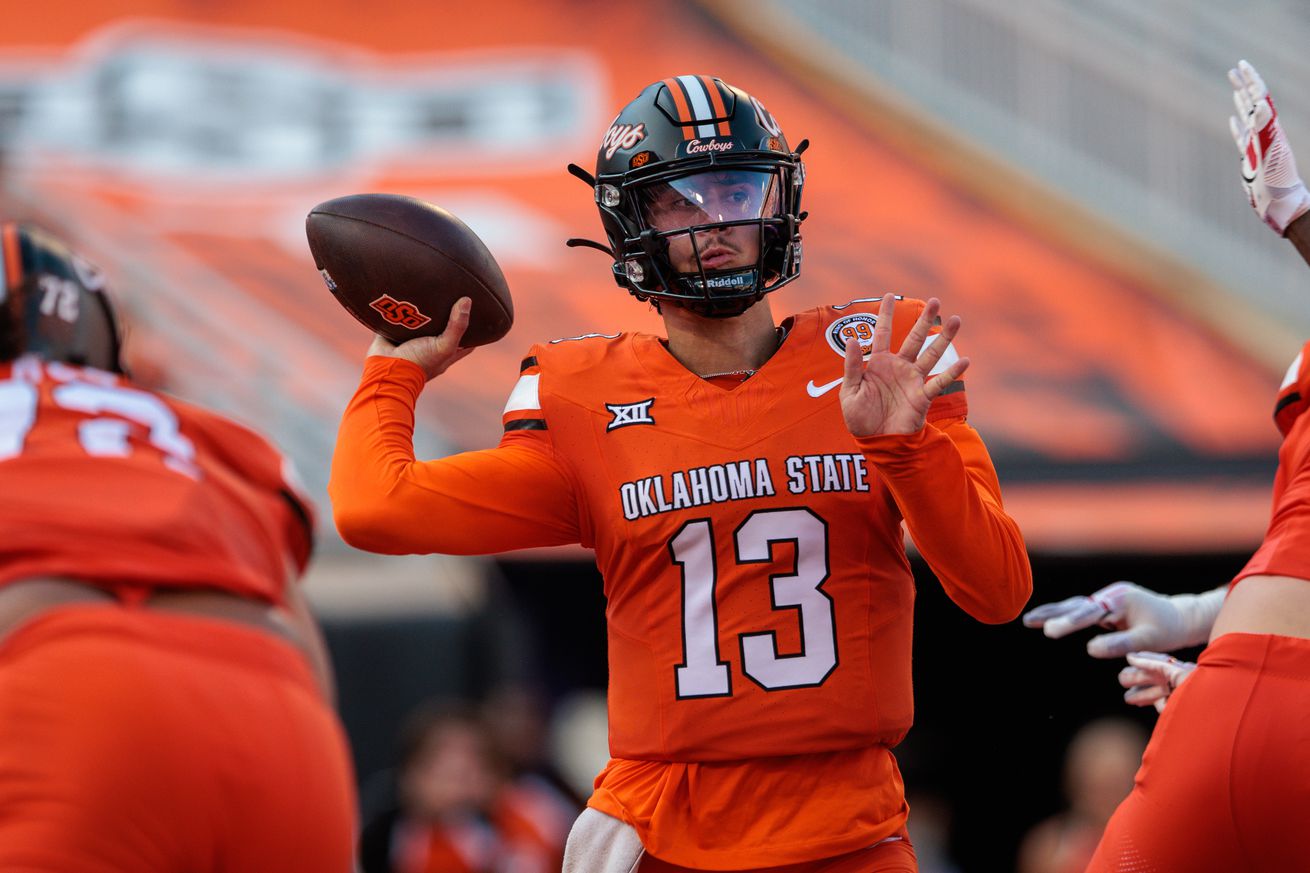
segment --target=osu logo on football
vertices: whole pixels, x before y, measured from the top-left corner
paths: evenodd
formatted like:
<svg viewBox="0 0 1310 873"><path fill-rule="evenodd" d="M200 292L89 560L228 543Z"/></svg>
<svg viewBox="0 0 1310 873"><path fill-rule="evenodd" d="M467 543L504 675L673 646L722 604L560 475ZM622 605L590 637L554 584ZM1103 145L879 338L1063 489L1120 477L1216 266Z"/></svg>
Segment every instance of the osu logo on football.
<svg viewBox="0 0 1310 873"><path fill-rule="evenodd" d="M410 303L396 300L389 295L385 294L370 303L371 307L378 311L387 321L413 330L421 327L431 321L431 318L425 315L416 307Z"/></svg>

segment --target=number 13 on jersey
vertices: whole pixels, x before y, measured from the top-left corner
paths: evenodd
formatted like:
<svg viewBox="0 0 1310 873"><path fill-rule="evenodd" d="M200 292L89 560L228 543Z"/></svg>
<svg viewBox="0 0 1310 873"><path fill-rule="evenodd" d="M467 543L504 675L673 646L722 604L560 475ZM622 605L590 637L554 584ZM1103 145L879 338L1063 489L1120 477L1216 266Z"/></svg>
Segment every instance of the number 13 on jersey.
<svg viewBox="0 0 1310 873"><path fill-rule="evenodd" d="M838 665L833 600L822 589L829 576L827 522L805 507L754 511L731 533L737 565L771 564L775 544L791 543L794 547L795 563L791 574L767 575L762 565L758 584L768 587L774 611L796 610L801 642L799 654L779 655L776 632L740 633L741 668L746 677L767 691L820 686ZM683 660L675 669L678 699L726 696L732 695L731 665L720 657L719 642L718 568L716 560L715 533L710 519L698 519L686 522L668 544L672 562L681 568Z"/></svg>

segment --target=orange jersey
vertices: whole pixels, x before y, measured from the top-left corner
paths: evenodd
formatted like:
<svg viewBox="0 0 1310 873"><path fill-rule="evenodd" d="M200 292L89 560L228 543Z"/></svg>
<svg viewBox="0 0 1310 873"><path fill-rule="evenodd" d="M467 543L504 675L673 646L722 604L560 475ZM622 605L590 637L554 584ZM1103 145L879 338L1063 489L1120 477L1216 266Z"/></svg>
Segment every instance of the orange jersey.
<svg viewBox="0 0 1310 873"><path fill-rule="evenodd" d="M472 553L576 542L593 549L606 585L610 673L609 704L612 763L591 804L634 823L654 855L691 866L725 857L712 852L680 855L675 844L695 842L695 809L729 808L761 787L715 763L814 754L843 786L859 773L894 796L876 796L877 822L847 846L865 798L835 814L819 805L768 836L787 848L768 857L799 861L863 847L857 840L889 827L903 806L896 769L885 749L898 743L913 720L910 669L913 581L900 530L904 520L924 557L955 601L981 620L999 622L1015 617L1030 593L1031 577L1020 533L1002 509L997 479L981 439L967 424L963 389L936 398L920 433L855 439L845 427L838 400L844 341L872 337L876 300L808 311L785 321L786 339L756 375L729 389L689 373L654 336L634 334L577 338L532 347L505 413L506 434L498 449L415 463L412 452L413 404L424 383L417 366L396 359L372 358L342 424L330 487L338 525L347 542L375 551ZM907 299L896 308L892 342L897 348L924 305ZM650 770L670 762L708 764L680 786ZM748 845L760 835L717 838L734 830L721 819L700 822L708 840ZM680 813L659 800L689 791Z"/></svg>
<svg viewBox="0 0 1310 873"><path fill-rule="evenodd" d="M0 367L0 525L6 535L0 543L0 583L38 576L72 577L116 587L208 587L280 604L290 563L303 570L311 548L311 509L288 482L289 470L282 456L258 434L214 413L133 386L128 380L102 371L24 358Z"/></svg>
<svg viewBox="0 0 1310 873"><path fill-rule="evenodd" d="M1275 421L1284 437L1279 453L1279 465L1275 476L1271 521L1261 545L1244 568L1235 577L1234 584L1249 575L1276 575L1310 579L1310 415L1304 414L1310 406L1310 342L1307 342L1290 367L1280 389L1275 407Z"/></svg>
<svg viewBox="0 0 1310 873"><path fill-rule="evenodd" d="M1310 640L1271 634L1225 633L1213 641L1200 653L1196 670L1172 693L1147 746L1131 792L1112 815L1086 873L1231 873L1235 871L1310 871L1310 841L1304 832L1304 811L1310 807Z"/></svg>

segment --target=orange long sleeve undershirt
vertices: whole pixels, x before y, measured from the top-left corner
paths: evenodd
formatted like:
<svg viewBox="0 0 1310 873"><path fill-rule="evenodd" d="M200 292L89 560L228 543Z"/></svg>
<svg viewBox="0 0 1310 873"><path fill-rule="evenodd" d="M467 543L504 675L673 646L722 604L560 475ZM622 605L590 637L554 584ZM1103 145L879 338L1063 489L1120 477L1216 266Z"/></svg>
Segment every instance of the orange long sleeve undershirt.
<svg viewBox="0 0 1310 873"><path fill-rule="evenodd" d="M577 543L582 541L574 486L567 472L540 438L528 439L509 434L496 449L467 452L432 461L417 461L413 451L414 407L426 379L418 366L400 359L376 356L367 359L359 389L348 405L338 435L328 488L338 529L346 543L368 551L389 554L425 553L486 554L515 549Z"/></svg>
<svg viewBox="0 0 1310 873"><path fill-rule="evenodd" d="M1001 624L1016 618L1032 591L1031 570L1019 526L1002 510L999 483L982 439L963 419L953 418L930 425L913 434L863 437L856 440L868 461L875 467L893 494L914 543L953 601L977 620Z"/></svg>

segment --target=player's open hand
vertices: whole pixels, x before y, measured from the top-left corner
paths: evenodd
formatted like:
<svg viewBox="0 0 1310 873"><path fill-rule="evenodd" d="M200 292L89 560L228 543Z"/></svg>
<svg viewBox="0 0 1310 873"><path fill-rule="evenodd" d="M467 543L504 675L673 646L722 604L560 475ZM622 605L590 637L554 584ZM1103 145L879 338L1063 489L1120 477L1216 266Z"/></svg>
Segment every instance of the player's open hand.
<svg viewBox="0 0 1310 873"><path fill-rule="evenodd" d="M1127 660L1129 665L1121 670L1117 680L1126 690L1124 696L1126 703L1139 706L1154 705L1157 711L1162 711L1168 698L1176 689L1198 666L1194 663L1181 660L1163 653L1145 651L1128 653Z"/></svg>
<svg viewBox="0 0 1310 873"><path fill-rule="evenodd" d="M1294 157L1268 89L1259 74L1251 64L1243 60L1228 72L1237 114L1229 118L1230 131L1242 156L1241 174L1243 185L1252 206L1263 220L1280 235L1285 235L1289 224L1310 209L1310 193L1299 176Z"/></svg>
<svg viewBox="0 0 1310 873"><path fill-rule="evenodd" d="M1023 615L1022 621L1026 627L1041 628L1048 638L1060 638L1087 627L1098 626L1113 631L1092 637L1087 644L1087 652L1095 658L1117 658L1134 651L1147 649L1167 651L1198 644L1204 640L1214 619L1203 617L1200 600L1196 595L1165 596L1129 582L1119 581L1099 590L1090 596L1072 597L1060 602L1041 605Z"/></svg>
<svg viewBox="0 0 1310 873"><path fill-rule="evenodd" d="M464 297L456 301L452 308L447 326L440 335L414 338L397 345L380 335L375 335L368 352L368 356L382 356L402 358L418 365L430 380L443 373L451 366L472 352L473 348L461 348L459 344L468 326L472 302L470 298Z"/></svg>
<svg viewBox="0 0 1310 873"><path fill-rule="evenodd" d="M862 349L858 341L848 341L845 350L845 371L839 398L847 427L854 436L915 433L923 428L930 403L963 374L970 362L966 357L955 360L940 372L930 376L958 332L961 322L958 316L951 316L928 346L923 348L940 311L940 301L931 298L896 353L890 351L895 295L886 293L882 298L867 361L863 360Z"/></svg>

